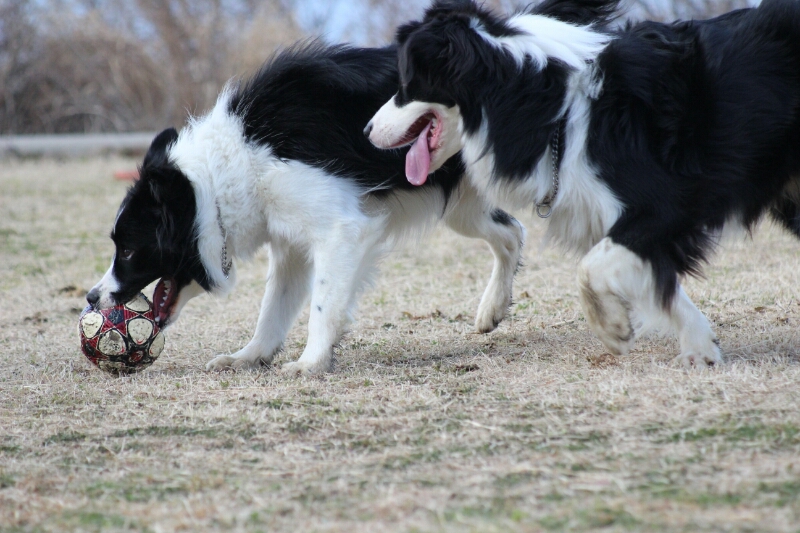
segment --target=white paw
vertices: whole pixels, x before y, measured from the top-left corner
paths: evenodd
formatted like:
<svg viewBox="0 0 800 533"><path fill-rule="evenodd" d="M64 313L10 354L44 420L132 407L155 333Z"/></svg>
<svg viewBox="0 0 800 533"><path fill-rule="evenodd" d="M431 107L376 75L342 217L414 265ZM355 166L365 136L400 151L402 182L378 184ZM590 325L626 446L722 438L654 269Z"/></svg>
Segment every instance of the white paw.
<svg viewBox="0 0 800 533"><path fill-rule="evenodd" d="M493 331L505 317L508 308L511 302L510 297L499 302L482 302L478 309L475 324L476 330L480 333L487 333Z"/></svg>
<svg viewBox="0 0 800 533"><path fill-rule="evenodd" d="M230 355L220 355L209 362L206 366L207 371L243 370L250 370L259 368L262 364L260 358L251 359L250 357L243 357L238 355L242 352L237 352L236 354Z"/></svg>
<svg viewBox="0 0 800 533"><path fill-rule="evenodd" d="M702 368L720 365L723 361L719 348L715 344L712 349L701 353L698 351L690 351L682 353L675 358L675 361L686 368Z"/></svg>
<svg viewBox="0 0 800 533"><path fill-rule="evenodd" d="M318 364L310 364L299 360L295 362L285 363L282 367L281 371L286 374L294 376L309 376L322 374L331 370L330 365Z"/></svg>
<svg viewBox="0 0 800 533"><path fill-rule="evenodd" d="M206 371L221 371L231 369L233 368L233 363L235 360L232 356L226 355L220 355L215 358L206 364Z"/></svg>

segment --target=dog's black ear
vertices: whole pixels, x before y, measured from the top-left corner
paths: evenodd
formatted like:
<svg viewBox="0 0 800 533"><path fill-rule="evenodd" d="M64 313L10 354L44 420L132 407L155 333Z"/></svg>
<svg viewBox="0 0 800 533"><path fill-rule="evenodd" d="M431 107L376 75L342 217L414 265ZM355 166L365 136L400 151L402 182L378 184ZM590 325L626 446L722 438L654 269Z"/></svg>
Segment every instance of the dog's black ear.
<svg viewBox="0 0 800 533"><path fill-rule="evenodd" d="M473 0L435 0L432 4L426 11L426 20L440 13L447 12L478 12L478 4Z"/></svg>
<svg viewBox="0 0 800 533"><path fill-rule="evenodd" d="M435 80L444 78L453 81L461 81L478 66L481 59L479 52L480 47L475 46L473 41L481 39L470 27L471 17L460 13L450 13L446 16L430 22L420 31L411 34L400 49L398 65L401 82L406 85L417 75L428 84L433 84Z"/></svg>
<svg viewBox="0 0 800 533"><path fill-rule="evenodd" d="M396 32L395 39L397 44L401 46L405 43L410 35L423 24L418 21L413 21L399 26Z"/></svg>
<svg viewBox="0 0 800 533"><path fill-rule="evenodd" d="M528 11L531 13L551 17L567 23L578 25L605 25L612 21L620 15L618 10L621 0L545 0Z"/></svg>
<svg viewBox="0 0 800 533"><path fill-rule="evenodd" d="M175 142L178 137L178 131L174 128L169 128L164 130L156 136L152 142L150 147L144 158L143 167L145 167L162 164L166 158L166 152L169 145Z"/></svg>

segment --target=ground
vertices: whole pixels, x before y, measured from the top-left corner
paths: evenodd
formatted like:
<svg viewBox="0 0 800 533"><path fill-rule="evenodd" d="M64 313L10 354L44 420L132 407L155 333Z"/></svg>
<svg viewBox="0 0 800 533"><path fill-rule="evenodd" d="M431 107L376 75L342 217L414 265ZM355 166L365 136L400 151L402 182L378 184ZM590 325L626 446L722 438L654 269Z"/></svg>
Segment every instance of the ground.
<svg viewBox="0 0 800 533"><path fill-rule="evenodd" d="M386 258L378 284L363 297L356 322L338 350L335 372L319 378L289 378L270 367L260 372L206 373L203 365L215 355L235 351L246 343L254 327L266 270L265 254L239 267L240 283L231 297L217 300L204 296L194 300L168 334L166 351L152 367L132 377L115 378L91 366L79 351L76 324L85 293L107 268L112 251L108 233L126 185L111 179L113 171L134 167L131 159L102 158L82 160L3 161L0 170L0 530L5 531L461 531L800 531L800 293L799 243L770 224L724 244L701 280L687 280L687 292L714 324L727 362L717 369L688 372L670 363L678 348L671 339L653 338L639 342L629 358L610 357L588 330L578 305L575 259L541 246L542 222L522 213L530 235L509 318L491 335L475 335L470 325L492 262L487 246L440 229L421 245L410 245ZM307 319L303 314L277 364L300 356Z"/></svg>

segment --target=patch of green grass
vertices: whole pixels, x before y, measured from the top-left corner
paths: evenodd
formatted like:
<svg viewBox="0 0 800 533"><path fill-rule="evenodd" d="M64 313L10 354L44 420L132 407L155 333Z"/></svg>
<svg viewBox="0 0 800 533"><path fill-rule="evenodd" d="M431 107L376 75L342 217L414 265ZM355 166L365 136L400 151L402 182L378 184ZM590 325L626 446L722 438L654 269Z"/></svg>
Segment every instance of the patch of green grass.
<svg viewBox="0 0 800 533"><path fill-rule="evenodd" d="M789 505L795 505L800 503L800 478L794 480L777 483L760 483L758 486L758 491L766 493L776 494L778 498L774 505L781 507Z"/></svg>
<svg viewBox="0 0 800 533"><path fill-rule="evenodd" d="M43 446L48 446L48 445L64 443L77 442L83 441L87 439L86 435L81 433L70 431L56 433L43 441Z"/></svg>
<svg viewBox="0 0 800 533"><path fill-rule="evenodd" d="M548 515L538 520L539 525L545 529L551 531L564 531L566 527L569 522L569 518L558 516Z"/></svg>
<svg viewBox="0 0 800 533"><path fill-rule="evenodd" d="M517 523L521 522L529 516L516 506L514 501L509 499L494 498L485 505L468 506L444 511L443 516L444 520L448 522L467 522L474 526L476 521L491 522L497 522L503 520L508 520ZM481 527L475 527L474 531L480 531Z"/></svg>
<svg viewBox="0 0 800 533"><path fill-rule="evenodd" d="M576 512L576 517L581 523L590 528L604 528L614 526L619 526L625 529L631 529L640 530L642 525L638 519L620 507L613 508L601 506L590 510L580 510Z"/></svg>
<svg viewBox="0 0 800 533"><path fill-rule="evenodd" d="M428 451L412 453L408 455L389 457L382 464L382 468L390 470L401 470L415 464L434 463L440 461L443 452L440 450L430 450Z"/></svg>
<svg viewBox="0 0 800 533"><path fill-rule="evenodd" d="M7 473L3 471L0 471L0 489L12 487L16 484L16 480L12 475Z"/></svg>
<svg viewBox="0 0 800 533"><path fill-rule="evenodd" d="M213 428L195 428L183 426L148 426L146 427L138 427L115 431L108 436L111 438L146 436L165 438L176 436L200 436L214 438L220 436L220 431ZM227 437L228 432L224 432Z"/></svg>
<svg viewBox="0 0 800 533"><path fill-rule="evenodd" d="M54 523L55 526L62 530L90 532L99 532L113 530L128 530L146 533L152 530L140 524L134 519L118 515L96 511L84 510L86 511L68 511L59 516L54 516L49 521Z"/></svg>
<svg viewBox="0 0 800 533"><path fill-rule="evenodd" d="M745 495L739 493L729 492L716 493L714 492L695 492L671 482L664 478L663 481L640 487L639 490L643 490L650 493L651 496L658 499L663 499L686 503L698 506L704 509L723 506L736 506L746 500Z"/></svg>
<svg viewBox="0 0 800 533"><path fill-rule="evenodd" d="M571 442L565 447L570 451L583 451L588 449L593 446L606 443L608 440L608 435L595 431L591 431L583 434L571 434L564 437Z"/></svg>
<svg viewBox="0 0 800 533"><path fill-rule="evenodd" d="M538 476L532 472L515 472L517 473L512 473L496 478L494 482L495 486L502 488L508 488L529 482Z"/></svg>
<svg viewBox="0 0 800 533"><path fill-rule="evenodd" d="M143 479L132 479L128 478L121 481L101 481L88 485L84 490L85 494L92 500L97 500L103 498L108 498L130 502L162 501L173 495L185 495L191 492L190 488L182 483L177 484L173 483L168 484L150 481Z"/></svg>
<svg viewBox="0 0 800 533"><path fill-rule="evenodd" d="M723 426L715 426L677 432L672 434L667 440L671 442L692 442L716 438L722 438L728 442L747 441L767 441L779 445L793 445L800 444L800 428L791 424L770 425L758 424L748 424L733 426L729 425Z"/></svg>

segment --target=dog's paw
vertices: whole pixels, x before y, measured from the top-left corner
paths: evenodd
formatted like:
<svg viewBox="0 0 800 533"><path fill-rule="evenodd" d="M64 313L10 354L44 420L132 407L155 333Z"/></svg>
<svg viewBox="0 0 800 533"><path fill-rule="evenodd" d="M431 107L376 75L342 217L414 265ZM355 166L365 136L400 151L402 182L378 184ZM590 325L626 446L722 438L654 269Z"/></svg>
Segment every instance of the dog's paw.
<svg viewBox="0 0 800 533"><path fill-rule="evenodd" d="M218 356L206 364L206 371L244 370L250 370L259 368L262 365L259 359L252 361L248 359L238 358L234 355L222 355Z"/></svg>
<svg viewBox="0 0 800 533"><path fill-rule="evenodd" d="M282 373L293 376L307 376L318 375L330 371L331 369L329 365L311 364L301 361L292 362L286 363L282 366L281 371Z"/></svg>
<svg viewBox="0 0 800 533"><path fill-rule="evenodd" d="M707 351L705 353L701 353L694 351L686 352L682 353L675 358L675 362L686 368L706 368L720 365L723 361L719 348L714 346L713 350Z"/></svg>
<svg viewBox="0 0 800 533"><path fill-rule="evenodd" d="M505 318L507 309L510 304L510 300L501 302L490 302L485 304L482 301L478 310L475 322L475 328L478 333L488 333L496 329L500 322Z"/></svg>

